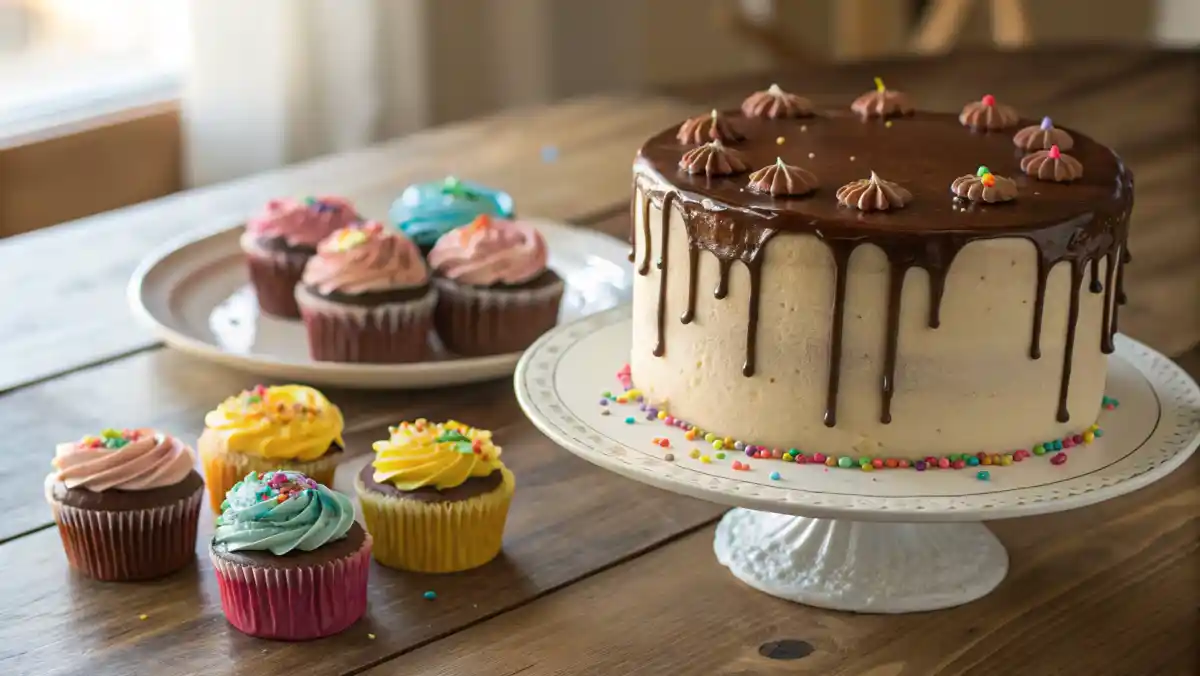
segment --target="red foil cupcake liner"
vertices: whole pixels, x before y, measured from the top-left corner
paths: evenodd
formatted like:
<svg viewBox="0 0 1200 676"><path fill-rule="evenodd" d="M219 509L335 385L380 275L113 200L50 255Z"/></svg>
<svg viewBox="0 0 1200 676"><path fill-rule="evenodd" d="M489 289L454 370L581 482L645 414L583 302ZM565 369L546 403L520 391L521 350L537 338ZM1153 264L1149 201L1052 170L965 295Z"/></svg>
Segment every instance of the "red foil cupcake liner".
<svg viewBox="0 0 1200 676"><path fill-rule="evenodd" d="M367 600L367 583L372 540L368 533L360 549L350 556L318 565L287 568L271 568L250 566L229 562L210 552L218 582L223 610L228 621L241 632L260 638L294 641L309 640L337 634L356 622L365 612Z"/></svg>
<svg viewBox="0 0 1200 676"><path fill-rule="evenodd" d="M202 486L195 494L170 505L148 509L124 511L104 511L81 509L51 500L55 521L70 565L87 576L104 581L131 581L162 577L185 567L194 560L198 517L204 491Z"/></svg>
<svg viewBox="0 0 1200 676"><path fill-rule="evenodd" d="M436 292L430 291L425 297L409 302L381 304L373 307L357 306L331 301L314 296L302 286L297 286L294 292L306 327L310 354L317 361L365 363L398 363L422 361L429 357L429 333L432 328L433 312L437 297Z"/></svg>
<svg viewBox="0 0 1200 676"><path fill-rule="evenodd" d="M295 299L295 289L300 280L309 256L274 252L247 252L247 261L251 283L255 289L259 306L262 312L282 318L300 318L300 312Z"/></svg>
<svg viewBox="0 0 1200 676"><path fill-rule="evenodd" d="M556 325L565 284L560 280L550 285L532 289L490 289L465 286L437 277L434 281L439 294L434 323L441 340L449 351L465 356L482 356L523 351L547 331Z"/></svg>

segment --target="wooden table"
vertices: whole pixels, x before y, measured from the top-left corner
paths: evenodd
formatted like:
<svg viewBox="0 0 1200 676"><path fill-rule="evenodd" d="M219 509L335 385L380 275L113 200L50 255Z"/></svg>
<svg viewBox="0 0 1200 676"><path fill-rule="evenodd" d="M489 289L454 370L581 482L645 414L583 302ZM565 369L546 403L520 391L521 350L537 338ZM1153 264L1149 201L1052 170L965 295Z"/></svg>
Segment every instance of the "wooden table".
<svg viewBox="0 0 1200 676"><path fill-rule="evenodd" d="M645 136L721 99L733 101L768 78L676 93L697 103L662 97L596 98L476 121L227 185L201 190L0 242L0 427L0 674L458 674L481 676L560 674L848 674L882 676L945 674L1197 674L1197 611L1200 594L1200 460L1195 459L1150 489L1076 512L992 524L1013 555L1010 576L995 593L964 608L897 617L847 615L801 607L752 591L734 580L713 558L710 538L722 508L652 489L594 468L553 446L524 420L507 381L421 393L328 392L347 414L349 451L361 453L397 419L456 416L493 429L520 481L501 559L477 571L451 576L423 576L373 568L368 617L337 638L292 645L251 639L231 629L222 617L206 549L213 517L204 514L196 566L156 583L102 585L69 572L40 489L55 443L110 426L156 426L195 439L205 410L257 379L196 361L158 346L125 310L124 287L134 264L152 248L189 230L233 224L267 198L281 194L341 192L377 210L407 183L454 172L509 189L527 214L566 219L620 236L627 231L631 154ZM1195 222L1194 181L1197 150L1195 93L1182 88L1198 74L1198 55L1093 52L1079 56L968 57L806 73L804 91L843 105L878 73L901 82L928 107L953 108L979 93L977 82L1002 82L1018 106L1068 118L1120 149L1138 173L1138 219L1172 219L1181 232ZM1131 286L1131 310L1149 335L1172 336L1140 297L1154 285ZM538 155L546 144L559 148L558 161L544 164ZM1200 374L1200 352L1180 358L1193 374Z"/></svg>

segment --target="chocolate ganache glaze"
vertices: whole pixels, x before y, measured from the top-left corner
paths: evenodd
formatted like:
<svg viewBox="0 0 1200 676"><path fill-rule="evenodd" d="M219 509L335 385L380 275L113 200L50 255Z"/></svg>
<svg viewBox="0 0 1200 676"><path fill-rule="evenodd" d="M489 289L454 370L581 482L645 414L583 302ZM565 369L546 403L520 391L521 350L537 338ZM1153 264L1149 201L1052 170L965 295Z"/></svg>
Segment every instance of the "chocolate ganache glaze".
<svg viewBox="0 0 1200 676"><path fill-rule="evenodd" d="M1123 303L1122 268L1131 259L1126 249L1129 218L1133 203L1133 176L1112 150L1073 130L1073 155L1085 168L1082 179L1068 184L1038 181L1021 171L1022 152L1007 134L983 134L962 126L955 114L920 112L887 122L846 111L826 111L805 119L747 118L738 111L723 112L747 138L729 145L741 152L751 166L765 166L781 159L817 173L824 187L802 197L778 197L746 190L745 175L712 177L680 170L680 157L693 146L678 143L676 126L663 131L644 143L634 164L634 186L643 192L640 275L649 274L651 233L649 203L663 210L659 268L667 269L668 214L674 209L681 216L688 236L688 301L680 319L685 325L693 320L698 256L705 249L720 262L715 298L727 296L730 265L739 260L748 269L750 284L744 377L755 373L759 291L762 264L769 241L780 232L814 235L830 248L835 268L830 364L824 420L828 427L836 426L847 274L851 254L861 244L874 244L886 254L889 270L881 423L890 423L897 353L902 285L909 268L922 268L929 274L931 302L927 326L937 328L947 272L961 248L974 241L1005 237L1024 238L1038 251L1030 358L1039 360L1043 310L1049 270L1059 263L1069 264L1072 288L1080 289L1085 266L1091 265L1090 293L1105 293L1100 349L1111 354L1117 321L1113 298ZM901 210L866 212L839 206L833 189L876 172L911 192L912 200ZM1017 198L1001 204L974 203L955 196L948 188L954 180L982 165L1017 182ZM1078 291L1070 299L1057 419L1068 421L1067 399L1079 302ZM655 356L664 355L666 274L660 276ZM1107 260L1103 284L1099 279L1100 260ZM1037 124L1022 119L1015 126Z"/></svg>

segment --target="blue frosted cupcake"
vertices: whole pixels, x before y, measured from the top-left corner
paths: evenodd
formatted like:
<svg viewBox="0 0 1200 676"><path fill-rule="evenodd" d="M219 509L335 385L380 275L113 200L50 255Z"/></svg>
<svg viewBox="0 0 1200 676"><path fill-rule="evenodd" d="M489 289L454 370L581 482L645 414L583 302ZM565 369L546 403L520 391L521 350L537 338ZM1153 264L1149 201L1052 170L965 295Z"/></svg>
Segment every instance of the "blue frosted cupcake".
<svg viewBox="0 0 1200 676"><path fill-rule="evenodd" d="M448 177L441 181L410 185L392 205L389 214L390 221L420 248L422 254L428 254L440 237L451 230L470 223L480 215L512 219L514 215L513 197L504 192L452 177Z"/></svg>

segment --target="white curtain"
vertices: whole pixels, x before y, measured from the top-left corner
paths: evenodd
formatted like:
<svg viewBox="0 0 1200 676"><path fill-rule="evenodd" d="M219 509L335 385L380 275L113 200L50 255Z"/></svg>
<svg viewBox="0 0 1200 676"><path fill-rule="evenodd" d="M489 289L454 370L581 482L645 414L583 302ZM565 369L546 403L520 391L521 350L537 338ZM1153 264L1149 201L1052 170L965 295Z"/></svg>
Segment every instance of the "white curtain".
<svg viewBox="0 0 1200 676"><path fill-rule="evenodd" d="M263 171L318 155L354 149L425 125L428 121L425 0L190 0L191 62L183 106L188 176L191 185L202 185Z"/></svg>

